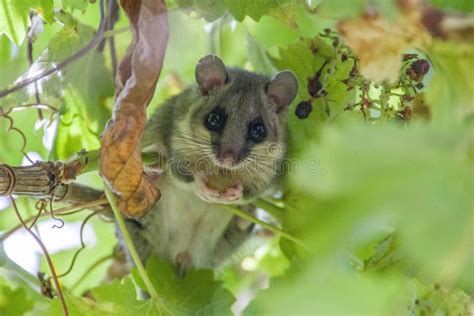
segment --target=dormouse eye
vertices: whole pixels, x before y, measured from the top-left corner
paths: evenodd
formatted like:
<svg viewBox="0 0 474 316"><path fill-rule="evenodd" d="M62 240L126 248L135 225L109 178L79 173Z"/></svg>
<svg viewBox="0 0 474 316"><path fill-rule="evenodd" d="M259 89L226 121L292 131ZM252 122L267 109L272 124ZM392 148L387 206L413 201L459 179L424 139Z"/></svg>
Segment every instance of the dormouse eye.
<svg viewBox="0 0 474 316"><path fill-rule="evenodd" d="M266 135L266 129L263 123L259 121L252 123L249 127L249 131L248 133L249 139L256 143L259 143L263 141Z"/></svg>
<svg viewBox="0 0 474 316"><path fill-rule="evenodd" d="M223 110L219 108L217 108L213 110L206 116L204 123L204 124L208 130L216 132L222 131L224 127L226 119L226 116Z"/></svg>

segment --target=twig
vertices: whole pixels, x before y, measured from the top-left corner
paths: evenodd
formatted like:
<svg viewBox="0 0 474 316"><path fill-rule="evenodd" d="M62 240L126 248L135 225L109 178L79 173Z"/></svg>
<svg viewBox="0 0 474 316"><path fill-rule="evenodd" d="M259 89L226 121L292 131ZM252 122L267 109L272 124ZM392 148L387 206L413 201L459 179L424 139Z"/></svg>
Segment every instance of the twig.
<svg viewBox="0 0 474 316"><path fill-rule="evenodd" d="M65 316L69 315L68 311L60 285L50 256L44 244L32 230L28 228L21 215L16 205L16 203L12 196L9 196L15 212L21 224L27 231L35 240L40 247L45 257L51 273L53 278L54 283L56 288L56 291L60 300L63 310Z"/></svg>
<svg viewBox="0 0 474 316"><path fill-rule="evenodd" d="M303 241L293 236L287 232L279 228L261 220L255 217L250 214L245 212L234 206L221 204L224 208L234 214L248 221L259 225L271 231L276 234L280 235L285 238L297 244L307 250L307 248Z"/></svg>
<svg viewBox="0 0 474 316"><path fill-rule="evenodd" d="M61 278L65 276L71 272L79 255L86 247L83 236L85 226L90 219L94 216L98 214L100 211L94 211L85 218L82 223L80 229L80 238L81 246L74 254L69 267L66 271L56 276L59 278Z"/></svg>
<svg viewBox="0 0 474 316"><path fill-rule="evenodd" d="M35 205L35 207L37 210L38 211L29 227L31 229L34 227L37 221L40 217L41 216L43 211L46 211L46 205L47 203L43 200L39 200ZM28 224L28 220L24 222ZM38 232L37 230L37 233L39 236Z"/></svg>
<svg viewBox="0 0 474 316"><path fill-rule="evenodd" d="M90 202L72 206L64 207L54 211L55 215L60 216L71 215L86 209L106 204L108 204L108 199L101 199L94 201ZM13 234L14 232L23 227L20 223L14 227L0 236L0 243L3 242ZM32 221L36 218L36 214L23 221L26 223L28 223ZM44 217L50 215L47 213L43 213L38 217Z"/></svg>
<svg viewBox="0 0 474 316"><path fill-rule="evenodd" d="M110 189L106 183L104 183L105 194L110 204L116 219L116 221L122 234L128 249L136 267L141 277L144 282L151 299L155 302L155 306L158 312L161 310L160 305L160 300L157 292L147 274L147 273L139 256L133 241L125 224L125 222L120 211L117 206L115 196Z"/></svg>
<svg viewBox="0 0 474 316"><path fill-rule="evenodd" d="M104 15L104 7L103 0L100 0L99 4L100 14L100 22L98 30L92 40L82 48L72 55L66 59L56 65L56 67L48 69L41 73L31 78L26 79L16 84L12 87L0 91L0 98L4 97L35 82L60 70L72 63L78 60L91 50L97 46L103 38L103 34L105 29L106 23Z"/></svg>

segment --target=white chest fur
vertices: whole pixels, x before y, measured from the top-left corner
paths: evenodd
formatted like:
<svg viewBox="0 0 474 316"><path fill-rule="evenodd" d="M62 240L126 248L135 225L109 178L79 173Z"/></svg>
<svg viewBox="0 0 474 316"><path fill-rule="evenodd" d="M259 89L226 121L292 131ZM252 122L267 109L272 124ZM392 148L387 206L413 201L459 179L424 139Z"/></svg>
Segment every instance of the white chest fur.
<svg viewBox="0 0 474 316"><path fill-rule="evenodd" d="M194 192L194 184L181 184L168 175L162 175L156 184L161 189L161 197L156 206L147 216L145 225L155 228L148 231L144 237L152 247L152 253L174 262L178 254L182 252L189 252L193 267L200 268L211 267L216 244L231 221L232 215L227 211L217 204L209 204L198 198Z"/></svg>

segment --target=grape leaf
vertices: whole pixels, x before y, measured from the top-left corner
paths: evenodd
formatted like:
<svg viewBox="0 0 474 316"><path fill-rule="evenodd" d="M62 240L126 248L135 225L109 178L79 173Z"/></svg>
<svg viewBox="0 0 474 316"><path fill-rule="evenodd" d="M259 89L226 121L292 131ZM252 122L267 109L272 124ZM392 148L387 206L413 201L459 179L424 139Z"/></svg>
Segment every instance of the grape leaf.
<svg viewBox="0 0 474 316"><path fill-rule="evenodd" d="M380 271L385 269L393 268L398 262L399 264L402 257L398 249L397 237L395 233L391 233L378 243L375 249L374 255L364 261L363 269L366 271Z"/></svg>
<svg viewBox="0 0 474 316"><path fill-rule="evenodd" d="M414 279L415 294L409 307L408 315L469 315L471 312L471 304L472 306L471 298L466 294L460 290L449 290L437 284L429 285L425 285Z"/></svg>
<svg viewBox="0 0 474 316"><path fill-rule="evenodd" d="M223 15L227 11L238 21L243 21L247 15L257 22L262 16L271 14L272 12L276 15L283 15L276 10L278 7L286 4L289 0L263 0L259 1L253 0L226 0L222 1L210 0L176 0L177 5L186 12L195 12L204 18L209 21L214 21ZM289 17L285 15L285 19L289 20Z"/></svg>
<svg viewBox="0 0 474 316"><path fill-rule="evenodd" d="M255 71L264 74L268 75L272 75L275 73L275 69L272 64L265 50L256 40L252 35L248 34L246 35L247 42L247 48L249 59L252 64Z"/></svg>
<svg viewBox="0 0 474 316"><path fill-rule="evenodd" d="M65 9L70 9L71 11L78 10L83 12L87 9L88 3L90 1L84 0L62 0L62 7Z"/></svg>
<svg viewBox="0 0 474 316"><path fill-rule="evenodd" d="M20 45L24 40L29 22L30 9L33 9L48 22L52 22L54 17L53 6L53 0L35 0L31 1L19 0L3 0L0 9L0 35L4 33L17 45Z"/></svg>
<svg viewBox="0 0 474 316"><path fill-rule="evenodd" d="M153 314L153 306L149 300L143 300L141 301L137 300L137 294L132 280L130 277L126 277L121 281L115 280L115 282L92 289L91 292L94 298L102 307L103 311L110 315L124 316L131 315L148 315Z"/></svg>
<svg viewBox="0 0 474 316"><path fill-rule="evenodd" d="M382 226L397 227L400 239L400 248L409 260L420 266L420 270L430 275L438 275L440 271L444 271L441 277L456 282L468 279L469 275L462 273L472 255L472 242L469 238L473 184L471 180L473 176L472 162L466 161L469 140L465 127L442 129L413 127L403 131L393 127L369 128L350 124L339 130L335 128L326 129L320 143L316 143L299 159L303 163L317 157L325 171L323 175L301 171L290 174L294 192L295 205L304 221L308 222L313 232L308 241L311 249L320 256L334 251L334 247L348 242L358 226L370 221ZM297 204L301 195L313 197L313 203ZM462 258L454 257L453 249L464 249ZM456 266L456 273L450 274L448 267L451 263ZM425 236L438 236L442 230L442 237L429 239ZM328 248L326 240L332 240L332 249Z"/></svg>
<svg viewBox="0 0 474 316"><path fill-rule="evenodd" d="M134 284L130 277L125 277L122 281L115 280L111 283L94 288L90 290L90 294L84 297L80 297L74 296L67 292L65 294L65 298L68 309L69 315L89 315L93 316L108 315L126 316L129 315L158 315L154 307L150 300L138 300ZM41 315L62 315L63 311L62 307L58 299L53 299L48 308Z"/></svg>
<svg viewBox="0 0 474 316"><path fill-rule="evenodd" d="M233 15L236 20L241 21L247 16L251 17L253 20L258 21L262 16L270 13L272 9L275 9L286 1L264 0L259 1L251 0L223 0L229 12Z"/></svg>
<svg viewBox="0 0 474 316"><path fill-rule="evenodd" d="M99 134L103 129L110 114L110 109L107 105L106 101L113 96L114 89L112 72L105 65L104 56L96 51L92 51L74 63L58 75L53 75L39 82L42 89L42 101L54 104L60 103L61 118L57 122L57 129L52 151L54 159L65 159L82 149L96 149L99 145ZM35 63L41 68L50 67L54 64L67 58L91 39L95 31L93 28L79 23L67 14L63 13L66 23L62 29L52 37L46 48Z"/></svg>
<svg viewBox="0 0 474 316"><path fill-rule="evenodd" d="M220 17L225 13L225 7L223 1L215 0L176 0L176 4L180 7L180 9L187 13L195 12L198 15L202 17L206 20L211 22L216 20Z"/></svg>
<svg viewBox="0 0 474 316"><path fill-rule="evenodd" d="M311 39L303 39L286 47L279 47L279 56L269 55L275 67L281 70L288 69L294 72L297 77L299 84L298 95L292 106L290 107L288 123L289 129L289 153L290 157L297 154L302 148L306 148L307 141L315 138L318 134L323 122L333 121L354 98L353 91L348 91L347 86L340 81L348 78L353 62L349 60L343 62L339 60L335 52L334 48L319 37ZM298 119L294 113L296 106L299 102L307 100L311 97L308 91L308 80L315 75L318 71L322 71L319 80L328 93L327 97L320 97L313 101L313 110L311 114L307 119L303 120Z"/></svg>
<svg viewBox="0 0 474 316"><path fill-rule="evenodd" d="M429 0L430 3L436 7L443 9L454 10L458 10L472 13L474 10L474 2L470 0L459 0L455 1L449 0Z"/></svg>
<svg viewBox="0 0 474 316"><path fill-rule="evenodd" d="M285 196L286 216L283 227L303 240L309 249L305 251L287 242L281 245L293 263L293 269L284 278L273 282L270 288L259 295L249 310L248 314L303 313L340 314L349 311L364 314L388 314L408 308L411 290L403 285L404 276L399 270L392 274L385 273L381 279L371 272L387 268L397 262L398 248L409 263L413 262L425 277L438 278L452 284L464 284L472 279L472 238L468 237L472 229L472 182L473 172L472 163L466 161L467 149L466 128L462 127L440 130L433 128L413 126L405 130L392 126L369 127L360 122L339 126L326 126L319 141L308 141L306 154L299 156L300 168L289 173L291 194ZM381 243L373 257L365 262L367 269L362 274L352 267L348 249L354 237L362 232L368 236L387 227L396 228L398 238L396 251L390 237ZM315 175L304 168L304 164L317 158L325 172ZM457 301L448 309L454 312L464 305ZM295 257L306 259L295 262Z"/></svg>
<svg viewBox="0 0 474 316"><path fill-rule="evenodd" d="M302 269L286 276L272 281L270 288L260 292L256 299L251 302L249 307L245 311L243 315L344 315L349 313L356 315L379 315L394 314L397 309L403 310L409 304L403 294L406 289L403 283L396 279L388 277L382 279L364 275L358 276L346 270L340 265L335 267L315 261L311 261Z"/></svg>
<svg viewBox="0 0 474 316"><path fill-rule="evenodd" d="M35 125L37 117L28 112L30 111L18 111L10 114L9 116L13 119L14 127L19 129L21 133L15 130L6 131L10 124L10 121L3 117L0 117L0 146L2 149L0 152L0 161L13 165L21 165L24 156L22 152L22 148L25 141L24 152L36 152L45 159L47 152L42 143L42 138L45 132L41 129L37 129Z"/></svg>
<svg viewBox="0 0 474 316"><path fill-rule="evenodd" d="M29 296L23 288L11 289L9 286L1 284L4 282L0 282L0 315L21 316L33 308L34 304L33 300Z"/></svg>
<svg viewBox="0 0 474 316"><path fill-rule="evenodd" d="M213 270L190 270L183 279L177 276L176 270L172 264L163 261L157 258L150 258L147 262L146 271L166 308L173 314L184 315L192 314L203 315L230 315L230 307L234 301L233 295L222 287L222 282L214 280ZM134 277L142 288L145 288L136 268L132 273Z"/></svg>
<svg viewBox="0 0 474 316"><path fill-rule="evenodd" d="M26 70L28 66L26 55L26 50L21 50L17 51L17 47L12 43L6 35L0 35L0 69L2 70L0 78L0 87L5 87L12 82ZM3 102L0 103L3 107L4 106ZM15 54L14 52L18 52Z"/></svg>
<svg viewBox="0 0 474 316"><path fill-rule="evenodd" d="M426 96L428 105L430 105L433 111L433 118L434 124L439 124L443 125L456 124L461 121L474 118L474 81L471 79L474 66L474 45L471 43L466 43L450 41L442 41L436 40L428 47L428 53L431 59L435 71Z"/></svg>
<svg viewBox="0 0 474 316"><path fill-rule="evenodd" d="M391 18L397 15L398 13L396 6L397 2L393 1L382 1L360 0L355 0L351 1L351 5L347 5L346 0L333 0L329 1L319 1L317 8L317 14L323 16L328 16L334 19L342 20L360 15L365 9L369 12L377 12L379 15Z"/></svg>

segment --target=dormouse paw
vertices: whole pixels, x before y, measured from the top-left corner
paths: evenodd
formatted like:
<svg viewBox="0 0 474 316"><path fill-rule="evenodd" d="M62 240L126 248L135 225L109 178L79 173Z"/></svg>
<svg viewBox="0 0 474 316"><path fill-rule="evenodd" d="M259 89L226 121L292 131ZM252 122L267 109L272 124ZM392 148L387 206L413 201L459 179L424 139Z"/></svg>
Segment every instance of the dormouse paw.
<svg viewBox="0 0 474 316"><path fill-rule="evenodd" d="M197 187L196 193L199 198L205 202L210 203L233 204L240 200L243 196L243 187L240 181L238 180L231 186L226 188L225 191L220 191L216 189L209 187L208 182L208 178L202 175L195 178Z"/></svg>

